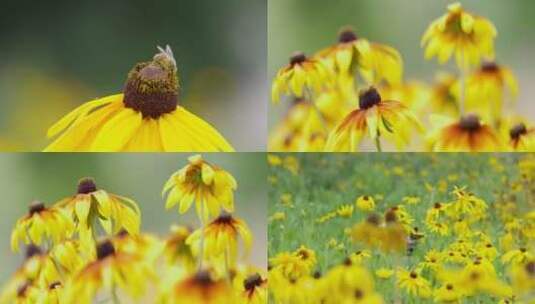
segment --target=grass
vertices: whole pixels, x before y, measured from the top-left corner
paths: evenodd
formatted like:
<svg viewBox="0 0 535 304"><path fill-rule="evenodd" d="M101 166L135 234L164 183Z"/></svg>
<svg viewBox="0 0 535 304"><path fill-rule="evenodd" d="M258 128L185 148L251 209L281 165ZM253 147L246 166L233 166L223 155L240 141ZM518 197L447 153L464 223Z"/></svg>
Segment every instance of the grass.
<svg viewBox="0 0 535 304"><path fill-rule="evenodd" d="M317 257L317 270L324 273L331 267L340 263L350 253L364 248L347 237L344 230L365 219L368 214L357 209L354 202L358 196L368 195L376 198L376 212L381 213L395 205L401 204L404 196L418 196L422 201L418 204L405 206L414 219L413 226L418 226L425 236L417 245L411 257L405 256L398 262L390 255L374 254L365 264L372 272L381 267L393 268L404 265L409 268L419 262L429 249L443 250L455 240L455 236L441 237L428 231L424 222L426 212L436 202L448 202L453 199L451 192L454 186L466 186L468 191L485 200L489 206L487 219L479 223L477 228L488 233L499 252L498 258L494 260L494 266L502 279L507 282L504 267L499 259L501 252L498 239L503 233L503 224L499 221L495 207L503 193L510 193L515 196L520 210L527 208L526 197L523 191L514 192L510 185L519 177L517 162L523 156L519 154L439 154L410 153L388 154L362 153L358 154L278 154L282 159L295 158L300 167L296 175L282 165L270 166L269 215L281 212L285 214L285 220L269 220L269 258L283 251L293 251L302 245L315 250ZM395 298L395 277L385 280L376 279L376 290L382 294L387 303ZM324 223L316 223L317 219L327 213L335 210L345 204L355 205L355 212L348 218L338 216ZM403 303L429 303L430 300L421 300L403 295ZM333 239L342 244L344 248L329 248L328 243ZM476 300L485 303L495 303L490 297L482 296ZM432 192L425 187L426 182L436 188ZM474 297L462 303L474 303ZM436 289L440 284L432 284Z"/></svg>

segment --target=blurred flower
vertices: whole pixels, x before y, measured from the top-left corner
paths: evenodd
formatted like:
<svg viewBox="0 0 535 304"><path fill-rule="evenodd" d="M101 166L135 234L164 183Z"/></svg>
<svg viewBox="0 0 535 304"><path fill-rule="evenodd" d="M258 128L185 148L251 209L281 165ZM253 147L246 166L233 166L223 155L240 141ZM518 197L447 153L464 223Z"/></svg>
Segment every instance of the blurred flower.
<svg viewBox="0 0 535 304"><path fill-rule="evenodd" d="M431 150L436 152L439 151L458 152L462 151L469 152L482 152L499 150L502 146L498 137L492 128L482 122L477 115L470 114L457 121L443 116L435 115L431 115L431 122L434 128L428 135L427 139Z"/></svg>
<svg viewBox="0 0 535 304"><path fill-rule="evenodd" d="M324 65L319 60L308 57L303 52L296 52L290 59L290 63L279 70L273 82L272 89L272 101L278 103L282 94L287 95L292 95L299 98L304 97L308 97L305 92L310 93L318 93L324 85L329 83L328 71Z"/></svg>
<svg viewBox="0 0 535 304"><path fill-rule="evenodd" d="M456 2L448 6L448 12L432 23L423 35L422 42L422 46L426 47L425 54L426 60L438 55L438 59L441 64L445 64L454 53L457 65L464 69L471 65L476 65L480 63L481 57L492 59L494 55L494 39L497 34L496 27L488 20L464 11L460 3Z"/></svg>
<svg viewBox="0 0 535 304"><path fill-rule="evenodd" d="M166 291L160 296L162 300L157 303L176 304L236 304L234 294L230 285L226 280L214 278L210 272L206 271L201 271L197 273L184 278L173 284L170 290Z"/></svg>
<svg viewBox="0 0 535 304"><path fill-rule="evenodd" d="M57 244L71 236L74 231L74 224L67 214L59 208L53 207L45 207L44 203L38 201L34 201L29 205L28 214L18 220L11 234L11 247L13 251L18 252L19 248L19 242L22 241L26 244L32 243L40 246L46 237L55 244Z"/></svg>
<svg viewBox="0 0 535 304"><path fill-rule="evenodd" d="M237 187L236 181L232 175L218 166L209 163L203 159L201 155L195 155L188 158L189 164L173 174L166 183L162 191L162 196L167 193L166 210L179 203L179 213L183 214L187 212L193 202L195 202L198 216L202 222L206 222L211 218L218 216L221 208L229 212L234 211L234 192Z"/></svg>
<svg viewBox="0 0 535 304"><path fill-rule="evenodd" d="M65 297L66 302L87 303L91 303L95 295L103 288L116 297L116 288L119 288L134 298L138 298L145 292L146 283L155 278L154 274L148 264L142 257L142 255L128 253L117 251L110 240L106 240L96 245L97 259L90 263L79 272L66 287L67 288Z"/></svg>
<svg viewBox="0 0 535 304"><path fill-rule="evenodd" d="M187 239L185 243L191 247L194 253L202 254L198 250L201 241L201 237L204 236L204 253L201 255L208 260L222 257L227 268L235 266L237 258L238 244L238 237L242 238L246 252L250 251L252 244L252 235L246 223L240 219L232 216L231 214L223 212L220 216L215 219L203 229L195 230Z"/></svg>
<svg viewBox="0 0 535 304"><path fill-rule="evenodd" d="M44 151L105 151L109 152L124 151L234 151L229 143L208 123L178 105L179 84L176 63L171 50L168 45L165 50L160 48L160 53L156 54L152 61L136 64L129 74L125 87L124 94L116 94L89 102L82 105L65 116L51 127L46 136L53 137L60 134Z"/></svg>
<svg viewBox="0 0 535 304"><path fill-rule="evenodd" d="M375 208L375 203L374 199L371 196L365 195L357 198L357 199L355 202L356 206L360 209L364 211L373 211Z"/></svg>
<svg viewBox="0 0 535 304"><path fill-rule="evenodd" d="M384 78L390 83L400 83L403 70L403 64L401 56L398 51L391 47L376 43L371 43L367 40L363 38L359 38L351 28L345 28L340 31L338 43L317 53L316 56L324 61L327 67L334 70L342 75L351 75L357 67L361 74L368 82L377 83Z"/></svg>

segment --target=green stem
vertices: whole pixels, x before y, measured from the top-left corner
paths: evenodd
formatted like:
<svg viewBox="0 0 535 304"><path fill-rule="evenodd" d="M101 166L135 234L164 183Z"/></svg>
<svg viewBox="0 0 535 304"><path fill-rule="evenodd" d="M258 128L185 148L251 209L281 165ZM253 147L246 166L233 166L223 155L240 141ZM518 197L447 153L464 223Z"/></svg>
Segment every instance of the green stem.
<svg viewBox="0 0 535 304"><path fill-rule="evenodd" d="M204 252L205 231L205 222L204 217L205 209L204 202L201 202L201 215L200 219L201 225L201 234L200 247L200 251L198 265L198 270L201 271L202 269L203 264Z"/></svg>
<svg viewBox="0 0 535 304"><path fill-rule="evenodd" d="M115 284L113 284L111 292L112 296L112 303L116 304L120 304L121 303L117 294L117 292Z"/></svg>

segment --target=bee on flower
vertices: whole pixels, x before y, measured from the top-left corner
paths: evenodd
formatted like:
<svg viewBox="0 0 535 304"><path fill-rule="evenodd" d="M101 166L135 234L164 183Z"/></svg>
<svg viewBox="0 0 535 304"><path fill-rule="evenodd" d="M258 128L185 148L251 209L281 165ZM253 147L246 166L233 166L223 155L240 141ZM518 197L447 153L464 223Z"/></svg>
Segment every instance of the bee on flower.
<svg viewBox="0 0 535 304"><path fill-rule="evenodd" d="M165 49L158 47L159 51L151 61L136 64L128 74L123 93L109 96L85 103L69 113L49 128L47 135L50 138L55 137L54 141L46 147L44 151L96 151L107 152L130 151L228 151L233 151L232 147L220 133L208 123L190 112L178 104L180 89L176 60L171 49L168 45Z"/></svg>

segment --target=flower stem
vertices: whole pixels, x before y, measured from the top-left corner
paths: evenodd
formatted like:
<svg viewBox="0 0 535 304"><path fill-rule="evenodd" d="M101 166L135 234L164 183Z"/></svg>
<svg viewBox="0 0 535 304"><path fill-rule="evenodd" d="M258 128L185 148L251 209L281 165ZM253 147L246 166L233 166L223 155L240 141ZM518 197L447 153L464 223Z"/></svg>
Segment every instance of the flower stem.
<svg viewBox="0 0 535 304"><path fill-rule="evenodd" d="M204 216L205 210L204 202L201 202L201 214L200 218L201 226L201 230L200 249L198 265L198 270L201 271L202 269L203 264L204 252L205 226L205 221Z"/></svg>
<svg viewBox="0 0 535 304"><path fill-rule="evenodd" d="M121 303L117 294L117 292L115 284L113 284L111 292L112 294L112 302L115 304L119 304Z"/></svg>

